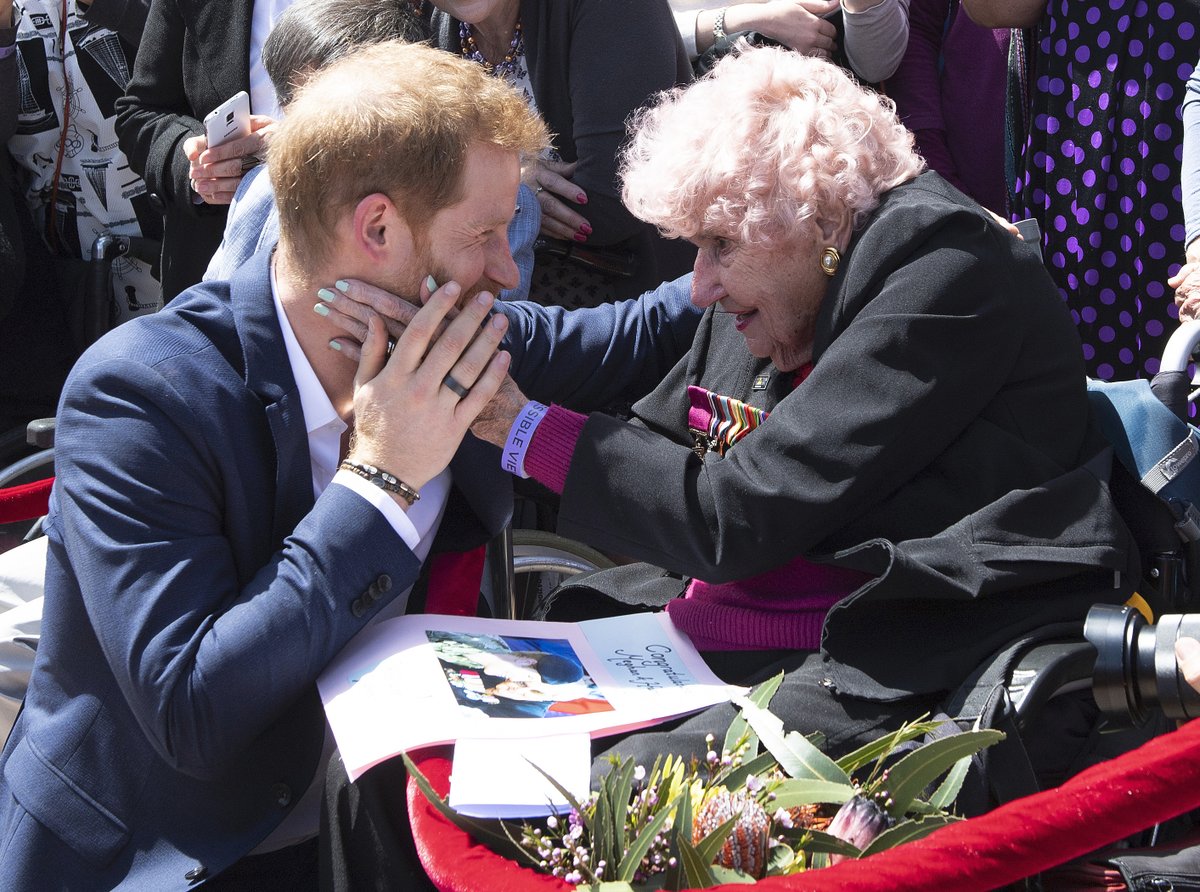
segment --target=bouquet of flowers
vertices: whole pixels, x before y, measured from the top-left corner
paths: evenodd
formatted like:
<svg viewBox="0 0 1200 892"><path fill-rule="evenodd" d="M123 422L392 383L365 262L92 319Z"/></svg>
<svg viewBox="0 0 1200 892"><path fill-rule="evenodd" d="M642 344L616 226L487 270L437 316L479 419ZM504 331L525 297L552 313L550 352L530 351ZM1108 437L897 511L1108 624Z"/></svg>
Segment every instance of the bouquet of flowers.
<svg viewBox="0 0 1200 892"><path fill-rule="evenodd" d="M821 868L847 858L860 858L918 838L958 819L951 811L974 754L1004 737L1000 731L977 729L916 743L938 727L938 722L917 720L834 761L820 749L821 739L787 731L767 707L783 675L761 685L738 703L741 713L729 728L719 751L710 735L707 758L687 761L671 756L660 758L650 769L617 759L597 790L580 802L550 778L572 807L537 824L468 818L455 812L433 790L406 755L408 769L426 797L448 819L497 852L537 870L603 892L698 889Z"/></svg>

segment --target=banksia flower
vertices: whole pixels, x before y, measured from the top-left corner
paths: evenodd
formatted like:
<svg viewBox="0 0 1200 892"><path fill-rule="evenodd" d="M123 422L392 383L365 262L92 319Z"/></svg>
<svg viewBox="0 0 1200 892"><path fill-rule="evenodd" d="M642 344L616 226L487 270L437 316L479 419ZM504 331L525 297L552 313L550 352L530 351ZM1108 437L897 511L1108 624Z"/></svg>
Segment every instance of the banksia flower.
<svg viewBox="0 0 1200 892"><path fill-rule="evenodd" d="M885 830L892 826L896 821L874 800L860 795L856 795L842 805L827 828L826 832L861 849L865 848ZM830 855L830 864L846 860L846 856Z"/></svg>
<svg viewBox="0 0 1200 892"><path fill-rule="evenodd" d="M724 788L708 797L693 820L692 835L693 843L698 843L711 832L736 815L738 819L717 855L714 863L741 871L749 876L760 878L765 871L768 853L770 818L761 806L743 792L731 794Z"/></svg>

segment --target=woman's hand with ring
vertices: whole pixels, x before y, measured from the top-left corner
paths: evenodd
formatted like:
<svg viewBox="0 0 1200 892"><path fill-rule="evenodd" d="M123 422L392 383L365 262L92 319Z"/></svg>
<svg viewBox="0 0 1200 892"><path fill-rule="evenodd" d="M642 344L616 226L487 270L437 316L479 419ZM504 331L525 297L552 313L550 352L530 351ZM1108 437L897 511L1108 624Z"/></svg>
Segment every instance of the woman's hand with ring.
<svg viewBox="0 0 1200 892"><path fill-rule="evenodd" d="M182 150L190 163L189 177L191 189L207 203L217 205L230 203L248 166L246 159L261 157L274 132L276 123L274 119L264 115L251 115L251 134L209 149L206 136L194 136L183 141Z"/></svg>
<svg viewBox="0 0 1200 892"><path fill-rule="evenodd" d="M586 205L587 194L570 180L577 164L544 160L538 160L530 183L542 209L541 234L548 237L570 241L583 242L592 234L592 228L588 220L570 206Z"/></svg>

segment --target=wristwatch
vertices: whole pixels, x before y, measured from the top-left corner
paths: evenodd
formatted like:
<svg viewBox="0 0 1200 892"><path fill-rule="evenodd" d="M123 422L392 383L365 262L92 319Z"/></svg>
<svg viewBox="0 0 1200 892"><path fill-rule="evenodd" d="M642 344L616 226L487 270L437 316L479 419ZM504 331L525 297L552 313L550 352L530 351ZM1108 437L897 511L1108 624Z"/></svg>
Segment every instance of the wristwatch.
<svg viewBox="0 0 1200 892"><path fill-rule="evenodd" d="M727 36L724 27L725 18L728 8L728 6L719 10L716 14L713 26L713 31L714 43L719 43L727 39Z"/></svg>

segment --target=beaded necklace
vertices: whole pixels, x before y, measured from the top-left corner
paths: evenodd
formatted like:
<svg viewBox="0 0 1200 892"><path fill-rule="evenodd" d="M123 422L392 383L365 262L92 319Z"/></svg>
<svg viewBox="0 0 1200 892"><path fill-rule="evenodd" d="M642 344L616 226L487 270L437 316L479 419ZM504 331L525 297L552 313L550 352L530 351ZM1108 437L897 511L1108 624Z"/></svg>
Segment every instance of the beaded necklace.
<svg viewBox="0 0 1200 892"><path fill-rule="evenodd" d="M472 25L462 22L459 28L461 57L481 64L489 74L511 80L518 80L526 74L521 63L525 51L521 23L517 20L508 51L501 62L493 64L485 58L474 37Z"/></svg>

